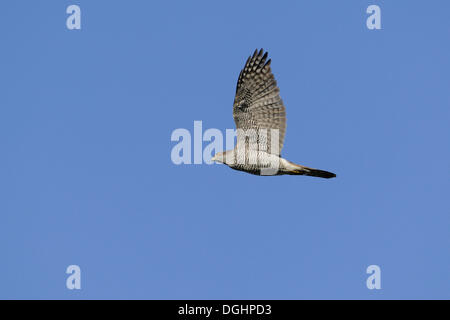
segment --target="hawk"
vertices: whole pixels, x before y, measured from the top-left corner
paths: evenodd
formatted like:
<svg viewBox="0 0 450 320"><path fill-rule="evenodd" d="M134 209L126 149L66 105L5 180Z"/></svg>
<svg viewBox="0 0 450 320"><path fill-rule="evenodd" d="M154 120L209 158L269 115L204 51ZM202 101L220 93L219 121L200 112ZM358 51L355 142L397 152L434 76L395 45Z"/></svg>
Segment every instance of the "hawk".
<svg viewBox="0 0 450 320"><path fill-rule="evenodd" d="M286 128L286 115L285 108L279 94L277 83L271 71L271 59L267 60L268 53L256 50L253 55L249 57L239 75L233 107L233 117L237 128L236 133L237 142L234 149L215 154L212 160L227 165L233 169L257 175L302 175L326 178L337 177L333 173L296 164L281 157L281 150L283 145Z"/></svg>

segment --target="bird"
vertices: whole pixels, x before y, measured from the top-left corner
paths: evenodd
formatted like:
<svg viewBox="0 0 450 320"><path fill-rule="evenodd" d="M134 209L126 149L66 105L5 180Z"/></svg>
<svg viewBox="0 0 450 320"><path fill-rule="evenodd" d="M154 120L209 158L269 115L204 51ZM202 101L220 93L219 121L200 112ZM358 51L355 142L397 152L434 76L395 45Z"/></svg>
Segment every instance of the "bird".
<svg viewBox="0 0 450 320"><path fill-rule="evenodd" d="M249 56L238 78L233 106L233 116L236 126L236 144L234 149L216 153L210 160L224 164L235 170L261 176L288 175L301 175L325 178L334 178L337 174L296 164L281 157L281 150L283 146L286 127L286 112L277 83L271 69L271 59L267 60L268 52L256 49L253 55Z"/></svg>

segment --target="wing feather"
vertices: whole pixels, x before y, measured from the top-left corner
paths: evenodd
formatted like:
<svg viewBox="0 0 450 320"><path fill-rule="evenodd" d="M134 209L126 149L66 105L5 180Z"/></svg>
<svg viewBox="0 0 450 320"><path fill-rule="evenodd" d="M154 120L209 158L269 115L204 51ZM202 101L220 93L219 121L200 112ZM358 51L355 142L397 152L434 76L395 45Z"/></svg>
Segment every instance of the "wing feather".
<svg viewBox="0 0 450 320"><path fill-rule="evenodd" d="M266 143L266 152L280 154L283 145L286 127L286 117L285 108L281 99L278 86L270 67L271 63L270 58L266 63L268 53L263 53L263 48L259 52L255 50L254 54L248 58L243 69L241 70L237 84L233 108L233 115L236 125L239 145L240 139L243 133L256 132L257 136L252 138L257 139L259 144ZM271 133L270 129L278 129L278 150L271 150ZM259 129L267 129L265 134L260 133L265 131Z"/></svg>

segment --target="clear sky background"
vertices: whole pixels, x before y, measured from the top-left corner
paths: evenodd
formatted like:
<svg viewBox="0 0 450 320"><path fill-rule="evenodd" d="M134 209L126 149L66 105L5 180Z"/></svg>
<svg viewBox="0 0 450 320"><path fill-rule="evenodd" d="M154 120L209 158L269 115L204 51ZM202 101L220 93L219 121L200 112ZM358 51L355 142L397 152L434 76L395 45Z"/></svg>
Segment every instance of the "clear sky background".
<svg viewBox="0 0 450 320"><path fill-rule="evenodd" d="M7 0L0 5L0 195L0 298L75 299L113 298L160 299L338 299L450 298L450 149L450 41L449 1L165 1L17 1ZM172 130L179 128L193 129L194 120L203 120L203 128L233 129L232 106L238 73L255 47L268 50L287 111L287 131L283 156L292 161L337 173L337 178L331 180L297 176L259 177L232 170L223 165L174 165L170 159ZM82 30L66 29L66 8L75 3L82 9ZM366 29L366 8L373 3L381 7L382 30ZM66 267L73 264L81 266L81 291L66 289ZM381 290L366 289L366 268L373 263L381 267Z"/></svg>

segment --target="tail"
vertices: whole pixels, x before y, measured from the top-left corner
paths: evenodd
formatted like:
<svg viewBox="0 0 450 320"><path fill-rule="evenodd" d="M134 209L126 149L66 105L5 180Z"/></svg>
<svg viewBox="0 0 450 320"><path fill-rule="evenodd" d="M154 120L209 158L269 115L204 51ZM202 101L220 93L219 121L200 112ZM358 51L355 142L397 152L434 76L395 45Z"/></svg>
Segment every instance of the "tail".
<svg viewBox="0 0 450 320"><path fill-rule="evenodd" d="M295 168L287 172L287 174L294 175L302 175L318 177L325 178L332 178L336 177L336 174L326 171L307 167L299 165L295 165Z"/></svg>

